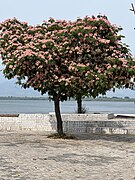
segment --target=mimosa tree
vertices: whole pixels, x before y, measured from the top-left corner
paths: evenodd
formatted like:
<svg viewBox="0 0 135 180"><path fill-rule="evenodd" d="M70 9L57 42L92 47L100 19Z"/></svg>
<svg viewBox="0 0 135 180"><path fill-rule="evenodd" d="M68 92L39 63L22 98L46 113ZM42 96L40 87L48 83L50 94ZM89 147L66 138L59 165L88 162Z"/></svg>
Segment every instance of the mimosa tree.
<svg viewBox="0 0 135 180"><path fill-rule="evenodd" d="M59 103L71 97L75 97L78 101L82 99L82 97L89 96L95 97L99 94L102 94L113 87L120 87L126 84L127 85L134 74L134 62L133 62L127 46L121 42L122 36L118 34L120 29L110 24L106 17L102 16L98 16L97 18L93 17L78 18L75 22L62 20L57 21L52 18L38 26L29 26L27 23L21 22L16 19L9 19L0 24L0 47L1 55L4 66L3 72L6 78L10 79L16 77L18 84L25 88L31 87L43 94L48 93L54 102L54 104L57 122L57 131L61 136L63 133L62 121Z"/></svg>
<svg viewBox="0 0 135 180"><path fill-rule="evenodd" d="M33 87L34 89L39 91L43 94L48 93L54 102L55 111L56 115L57 123L57 130L59 134L63 134L62 121L60 111L59 102L67 99L70 95L70 89L66 87L66 82L69 77L70 80L70 73L68 69L68 64L65 63L66 59L64 52L63 54L64 49L63 42L64 42L64 38L63 34L60 34L67 22L63 21L64 22L53 23L53 20L51 19L46 23L41 24L43 25L33 27L21 22L16 19L9 19L2 23L1 24L1 29L0 44L2 60L5 67L3 72L6 78L10 79L16 77L18 84L25 88Z"/></svg>
<svg viewBox="0 0 135 180"><path fill-rule="evenodd" d="M96 97L100 94L104 94L108 90L115 87L122 87L126 84L127 87L130 80L134 73L134 63L131 56L128 46L121 41L123 37L119 32L123 29L111 24L108 20L106 16L102 16L98 15L96 19L93 15L93 17L78 18L75 22L70 23L68 26L68 33L65 35L67 39L65 43L68 44L64 52L68 54L68 62L70 62L69 68L71 72L72 76L71 80L72 82L72 86L78 105L78 113L82 113L82 98L86 96Z"/></svg>

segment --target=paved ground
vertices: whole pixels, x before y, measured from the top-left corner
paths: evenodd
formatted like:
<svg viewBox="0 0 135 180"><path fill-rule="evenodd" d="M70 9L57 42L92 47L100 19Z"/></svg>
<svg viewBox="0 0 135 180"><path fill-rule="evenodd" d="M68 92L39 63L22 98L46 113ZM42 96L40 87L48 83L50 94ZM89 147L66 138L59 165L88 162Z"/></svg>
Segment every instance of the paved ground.
<svg viewBox="0 0 135 180"><path fill-rule="evenodd" d="M83 135L79 136L79 140L64 140L48 139L45 134L26 133L4 132L0 132L0 180L77 180L131 180L135 179L135 136L113 135L114 136L104 135Z"/></svg>

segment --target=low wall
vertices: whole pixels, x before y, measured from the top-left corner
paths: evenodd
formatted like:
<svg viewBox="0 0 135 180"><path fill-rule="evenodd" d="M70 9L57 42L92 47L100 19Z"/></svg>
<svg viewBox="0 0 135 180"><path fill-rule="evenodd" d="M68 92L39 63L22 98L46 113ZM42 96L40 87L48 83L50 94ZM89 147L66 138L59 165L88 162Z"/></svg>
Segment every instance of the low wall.
<svg viewBox="0 0 135 180"><path fill-rule="evenodd" d="M43 131L51 131L52 129L50 121L49 123L49 118L48 114L21 114L17 115L0 115L0 130L15 131L22 130Z"/></svg>
<svg viewBox="0 0 135 180"><path fill-rule="evenodd" d="M135 119L133 116L129 118L121 118L123 117L119 118L116 117L112 114L62 114L64 132L71 133L97 133L118 134L135 134ZM6 130L7 131L47 131L56 132L56 119L54 113L51 113L47 114L33 114L5 115L0 115L0 130L2 131Z"/></svg>

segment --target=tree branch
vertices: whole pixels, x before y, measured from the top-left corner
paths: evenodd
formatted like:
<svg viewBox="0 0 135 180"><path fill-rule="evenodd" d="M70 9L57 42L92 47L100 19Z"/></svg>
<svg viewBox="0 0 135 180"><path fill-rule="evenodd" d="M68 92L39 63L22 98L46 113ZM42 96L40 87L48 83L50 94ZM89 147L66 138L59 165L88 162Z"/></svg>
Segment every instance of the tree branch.
<svg viewBox="0 0 135 180"><path fill-rule="evenodd" d="M134 3L131 3L132 8L130 10L131 12L132 10L135 16L135 8L133 4Z"/></svg>

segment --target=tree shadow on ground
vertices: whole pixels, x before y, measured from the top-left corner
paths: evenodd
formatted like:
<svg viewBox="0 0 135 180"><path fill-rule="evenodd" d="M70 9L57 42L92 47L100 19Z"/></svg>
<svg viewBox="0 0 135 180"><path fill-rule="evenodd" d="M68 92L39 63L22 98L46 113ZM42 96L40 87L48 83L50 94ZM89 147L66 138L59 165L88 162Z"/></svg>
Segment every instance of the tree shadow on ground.
<svg viewBox="0 0 135 180"><path fill-rule="evenodd" d="M75 136L80 140L103 140L107 141L120 142L135 143L135 135L125 134L76 134Z"/></svg>
<svg viewBox="0 0 135 180"><path fill-rule="evenodd" d="M52 160L56 162L67 162L75 165L77 164L81 164L89 166L101 166L105 164L108 164L118 162L116 161L121 160L121 158L116 156L111 157L109 156L96 155L92 155L84 153L85 154L69 153L65 153L67 154L63 154L54 156L50 156L46 159L48 160Z"/></svg>

